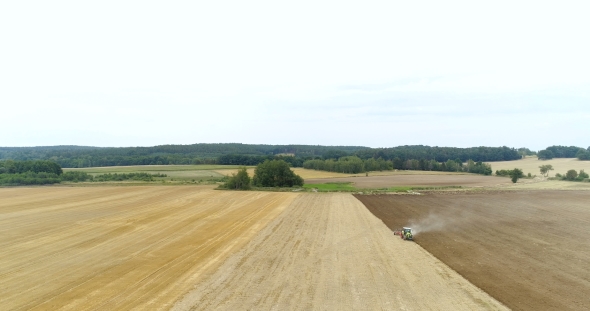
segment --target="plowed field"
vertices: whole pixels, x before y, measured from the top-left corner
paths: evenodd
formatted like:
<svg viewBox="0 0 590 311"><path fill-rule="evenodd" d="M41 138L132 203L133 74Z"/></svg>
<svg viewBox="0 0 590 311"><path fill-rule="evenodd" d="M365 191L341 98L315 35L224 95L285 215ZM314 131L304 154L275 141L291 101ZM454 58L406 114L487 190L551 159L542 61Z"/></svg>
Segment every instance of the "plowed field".
<svg viewBox="0 0 590 311"><path fill-rule="evenodd" d="M350 194L315 194L305 193L300 196L282 213L241 250L229 258L221 267L175 305L175 310L507 310L504 306L468 282L414 243L405 242L395 237L387 227Z"/></svg>
<svg viewBox="0 0 590 311"><path fill-rule="evenodd" d="M497 192L449 194L431 194L416 196L383 195L377 196L357 196L373 213L392 229L411 226L416 230L416 242L470 281L509 307L515 310L590 310L590 193L586 191L511 191Z"/></svg>
<svg viewBox="0 0 590 311"><path fill-rule="evenodd" d="M288 205L298 195L287 193L225 192L199 187L108 187L74 188L57 187L0 189L0 310L127 310L166 309L191 288L202 275L215 270L225 257L243 246L253 236Z"/></svg>

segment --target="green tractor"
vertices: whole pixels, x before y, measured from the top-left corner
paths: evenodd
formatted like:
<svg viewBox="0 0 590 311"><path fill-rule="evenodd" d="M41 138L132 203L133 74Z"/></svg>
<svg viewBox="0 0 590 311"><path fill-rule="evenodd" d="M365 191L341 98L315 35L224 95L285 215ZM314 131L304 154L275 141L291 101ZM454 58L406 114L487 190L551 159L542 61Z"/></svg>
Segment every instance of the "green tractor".
<svg viewBox="0 0 590 311"><path fill-rule="evenodd" d="M403 227L402 234L402 238L405 240L413 240L413 238L412 229L408 227Z"/></svg>
<svg viewBox="0 0 590 311"><path fill-rule="evenodd" d="M404 228L400 231L395 231L394 233L395 235L399 235L403 240L408 240L412 241L413 240L413 236L412 229L408 227L402 227Z"/></svg>

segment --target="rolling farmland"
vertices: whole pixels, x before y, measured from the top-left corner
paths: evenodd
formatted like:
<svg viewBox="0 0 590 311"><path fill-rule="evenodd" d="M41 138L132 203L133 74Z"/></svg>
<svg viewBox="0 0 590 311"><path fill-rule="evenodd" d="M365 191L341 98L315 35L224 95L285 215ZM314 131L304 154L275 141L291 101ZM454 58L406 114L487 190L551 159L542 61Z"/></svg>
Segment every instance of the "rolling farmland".
<svg viewBox="0 0 590 311"><path fill-rule="evenodd" d="M355 197L345 193L260 192L217 191L211 186L128 186L0 188L0 309L5 310L169 310L301 309L472 310L537 310L541 309L580 310L590 308L590 302L585 294L590 288L588 235L590 191L520 190L523 186L542 188L548 181L505 186L496 184L502 190L437 192L420 195L375 195ZM471 177L510 181L506 178L465 175L393 175L372 178L422 177L424 182L433 184L451 181L475 185ZM389 230L409 225L417 230L416 243L402 241ZM355 177L351 179L370 181L372 177Z"/></svg>

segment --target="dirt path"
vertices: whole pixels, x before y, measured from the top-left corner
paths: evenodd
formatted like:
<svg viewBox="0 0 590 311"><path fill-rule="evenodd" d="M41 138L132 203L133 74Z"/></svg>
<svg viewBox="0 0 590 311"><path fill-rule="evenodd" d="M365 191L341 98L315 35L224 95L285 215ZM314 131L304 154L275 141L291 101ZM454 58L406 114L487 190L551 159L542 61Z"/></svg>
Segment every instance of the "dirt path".
<svg viewBox="0 0 590 311"><path fill-rule="evenodd" d="M300 196L279 216L260 232L242 249L231 257L214 273L196 285L194 289L175 305L174 310L410 310L507 310L505 307L480 290L414 243L401 241L378 219L371 214L359 201L349 194L307 194Z"/></svg>
<svg viewBox="0 0 590 311"><path fill-rule="evenodd" d="M79 188L53 187L0 189L0 310L126 310L167 309L204 274L215 269L227 255L237 250L286 207L298 195L289 193L235 192L224 192L201 187L153 187L101 187Z"/></svg>
<svg viewBox="0 0 590 311"><path fill-rule="evenodd" d="M471 193L414 195L388 195L356 196L392 229L408 226L416 228L416 242L479 287L514 310L590 310L590 244L588 238L590 234L590 191L554 191L515 191Z"/></svg>

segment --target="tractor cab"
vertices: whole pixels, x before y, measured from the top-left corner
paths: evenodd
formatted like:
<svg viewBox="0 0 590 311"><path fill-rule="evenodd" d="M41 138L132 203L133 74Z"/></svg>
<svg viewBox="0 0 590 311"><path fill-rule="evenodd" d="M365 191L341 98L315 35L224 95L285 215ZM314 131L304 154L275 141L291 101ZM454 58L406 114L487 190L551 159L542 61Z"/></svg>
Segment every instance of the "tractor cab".
<svg viewBox="0 0 590 311"><path fill-rule="evenodd" d="M413 238L412 229L408 227L403 227L402 232L402 238L406 240L413 240Z"/></svg>

